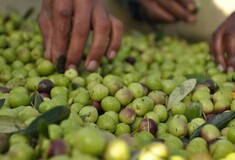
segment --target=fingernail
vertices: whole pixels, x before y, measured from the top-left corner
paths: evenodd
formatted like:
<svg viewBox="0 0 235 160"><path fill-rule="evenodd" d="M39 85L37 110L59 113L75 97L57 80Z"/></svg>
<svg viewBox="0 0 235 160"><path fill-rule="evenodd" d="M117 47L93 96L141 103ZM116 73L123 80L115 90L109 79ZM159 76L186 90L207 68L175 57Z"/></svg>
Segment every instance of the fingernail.
<svg viewBox="0 0 235 160"><path fill-rule="evenodd" d="M231 66L229 66L227 70L229 72L233 72L234 70L235 69Z"/></svg>
<svg viewBox="0 0 235 160"><path fill-rule="evenodd" d="M109 59L114 59L116 56L116 51L111 51L109 55Z"/></svg>
<svg viewBox="0 0 235 160"><path fill-rule="evenodd" d="M224 68L220 63L217 67L219 71L224 71Z"/></svg>
<svg viewBox="0 0 235 160"><path fill-rule="evenodd" d="M194 22L196 19L196 17L191 15L187 17L187 21L190 22Z"/></svg>
<svg viewBox="0 0 235 160"><path fill-rule="evenodd" d="M72 69L70 68L75 69L77 68L76 65L72 64L71 63L68 67L68 69Z"/></svg>
<svg viewBox="0 0 235 160"><path fill-rule="evenodd" d="M94 60L91 60L87 66L87 70L94 71L98 68L98 62Z"/></svg>

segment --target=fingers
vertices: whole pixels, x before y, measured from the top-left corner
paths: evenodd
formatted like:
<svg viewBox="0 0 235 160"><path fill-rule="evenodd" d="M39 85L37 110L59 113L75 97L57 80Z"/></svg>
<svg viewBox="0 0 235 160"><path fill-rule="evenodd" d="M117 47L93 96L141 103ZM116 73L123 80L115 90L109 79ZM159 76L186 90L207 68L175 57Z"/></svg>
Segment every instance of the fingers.
<svg viewBox="0 0 235 160"><path fill-rule="evenodd" d="M195 21L195 16L193 15L181 5L175 1L169 0L168 1L164 0L158 0L157 2L169 13L176 17L177 19L181 19L187 22L191 22Z"/></svg>
<svg viewBox="0 0 235 160"><path fill-rule="evenodd" d="M45 50L44 57L51 60L51 49L52 33L52 28L51 17L52 19L51 10L51 0L43 0L42 6L40 12L38 19L39 23L39 26L41 30L43 37Z"/></svg>
<svg viewBox="0 0 235 160"><path fill-rule="evenodd" d="M57 0L52 0L52 23L53 27L52 44L52 61L57 64L57 60L61 55L65 55L68 47L70 34L71 27L72 15L73 11L72 0L60 0L59 4Z"/></svg>
<svg viewBox="0 0 235 160"><path fill-rule="evenodd" d="M226 64L228 72L229 71L234 71L235 67L235 34L233 31L232 33L230 29L227 33L225 33L224 37L225 51L227 54L227 64Z"/></svg>
<svg viewBox="0 0 235 160"><path fill-rule="evenodd" d="M157 21L162 22L172 22L176 21L176 20L173 15L172 15L163 9L157 2L158 1L152 1L140 0L140 4L145 8L149 17Z"/></svg>
<svg viewBox="0 0 235 160"><path fill-rule="evenodd" d="M235 20L235 14L231 14L231 16L225 20L225 22L220 25L213 34L212 36L211 47L211 51L214 56L216 63L218 64L225 70L234 66L234 62L235 62L234 58L235 50L234 48L235 44L234 40L235 32L234 34ZM227 52L227 56L226 58L225 52Z"/></svg>
<svg viewBox="0 0 235 160"><path fill-rule="evenodd" d="M46 51L45 55L48 59L52 60L53 63L57 63L58 58L62 55L66 55L66 68L76 68L81 60L86 43L91 29L93 29L93 37L91 47L85 63L86 70L95 71L98 67L102 57L106 49L108 50L107 55L108 58L111 59L115 58L117 52L121 45L122 34L123 30L121 22L115 18L107 14L105 11L101 0L89 0L85 1L81 0L44 0L39 18L40 26L43 34Z"/></svg>
<svg viewBox="0 0 235 160"><path fill-rule="evenodd" d="M110 15L109 18L110 16L111 26L111 33L109 45L107 52L107 57L111 60L115 58L121 45L123 30L123 26L121 22L117 19L114 17Z"/></svg>
<svg viewBox="0 0 235 160"><path fill-rule="evenodd" d="M230 71L234 71L235 67L235 30L234 32L235 24L235 11L229 18L229 24L225 25L227 26L226 29L224 36L224 38L225 50L228 55L227 60L227 70Z"/></svg>
<svg viewBox="0 0 235 160"><path fill-rule="evenodd" d="M177 2L181 4L184 8L188 10L189 12L194 13L196 10L197 9L195 4L193 0L177 0Z"/></svg>
<svg viewBox="0 0 235 160"><path fill-rule="evenodd" d="M91 29L93 29L93 33L92 42L85 64L86 69L90 71L95 71L98 67L100 63L102 57L105 52L108 46L107 53L107 57L112 60L116 55L119 48L120 48L123 30L122 25L120 21L113 17L108 15L105 11L101 1L98 0L94 2L93 0L88 1L84 2L83 0L75 0L74 3L75 8L74 13L74 19L71 36L70 43L68 51L67 56L66 68L77 67L81 60L86 43Z"/></svg>
<svg viewBox="0 0 235 160"><path fill-rule="evenodd" d="M111 26L109 18L106 12L105 12L101 3L96 3L98 4L95 4L92 15L92 20L93 34L93 38L90 50L86 60L85 65L86 69L90 71L95 71L98 67L100 63L103 53L104 53L108 43L108 39L110 34L111 28Z"/></svg>
<svg viewBox="0 0 235 160"><path fill-rule="evenodd" d="M67 60L66 64L67 68L72 65L73 66L78 66L78 65L81 60L84 48L85 45L88 38L91 27L91 16L92 10L94 5L93 5L92 1L89 0L85 2L82 0L74 0L74 8L75 6L74 15L74 22L73 24L71 38L67 56Z"/></svg>
<svg viewBox="0 0 235 160"><path fill-rule="evenodd" d="M224 51L223 35L223 32L218 31L220 32L215 32L212 36L211 49L215 59L216 63L220 65L220 69L223 70L227 69L226 68L226 66L224 54L225 49Z"/></svg>

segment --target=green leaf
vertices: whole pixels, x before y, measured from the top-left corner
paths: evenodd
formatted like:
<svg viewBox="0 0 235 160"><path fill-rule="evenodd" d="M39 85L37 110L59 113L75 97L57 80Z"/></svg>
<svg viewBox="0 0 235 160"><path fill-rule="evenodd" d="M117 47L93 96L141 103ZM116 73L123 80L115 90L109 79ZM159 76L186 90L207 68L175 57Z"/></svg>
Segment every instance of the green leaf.
<svg viewBox="0 0 235 160"><path fill-rule="evenodd" d="M1 109L5 102L5 99L0 99L0 109Z"/></svg>
<svg viewBox="0 0 235 160"><path fill-rule="evenodd" d="M34 109L39 110L39 106L43 101L43 99L40 95L38 91L35 91L31 97L30 100L30 102L33 108L36 108Z"/></svg>
<svg viewBox="0 0 235 160"><path fill-rule="evenodd" d="M180 102L182 100L195 88L196 84L196 79L191 79L187 80L183 82L177 87L176 87L170 95L169 98L167 105L167 109L170 110L171 108L171 104L176 102Z"/></svg>
<svg viewBox="0 0 235 160"><path fill-rule="evenodd" d="M220 130L227 126L228 123L235 118L235 111L231 111L229 112L225 112L218 114L211 119L206 122L202 125L196 129L190 137L189 140L190 140L196 137L200 136L200 133L203 126L207 124L211 124L214 125Z"/></svg>
<svg viewBox="0 0 235 160"><path fill-rule="evenodd" d="M20 130L25 128L25 125L21 122L16 117L1 115L0 118L0 133L14 133L20 131Z"/></svg>
<svg viewBox="0 0 235 160"><path fill-rule="evenodd" d="M188 79L192 79L192 78L197 80L198 85L199 84L204 82L211 79L209 78L211 77L205 76L207 75L197 74L188 74L184 76Z"/></svg>
<svg viewBox="0 0 235 160"><path fill-rule="evenodd" d="M45 112L36 118L26 129L21 131L24 134L29 135L33 137L36 137L38 134L39 130L37 130L41 127L38 127L39 123L42 123L39 121L43 120L45 121L47 125L57 123L59 123L68 117L70 113L70 109L68 107L62 106L57 106Z"/></svg>
<svg viewBox="0 0 235 160"><path fill-rule="evenodd" d="M48 125L44 119L41 119L38 123L37 128L39 132L39 134L45 136L43 137L49 138L49 136Z"/></svg>
<svg viewBox="0 0 235 160"><path fill-rule="evenodd" d="M200 117L202 116L203 110L202 106L200 102L192 102L192 104L186 108L185 114L183 114L187 117L188 121L190 121L195 118Z"/></svg>

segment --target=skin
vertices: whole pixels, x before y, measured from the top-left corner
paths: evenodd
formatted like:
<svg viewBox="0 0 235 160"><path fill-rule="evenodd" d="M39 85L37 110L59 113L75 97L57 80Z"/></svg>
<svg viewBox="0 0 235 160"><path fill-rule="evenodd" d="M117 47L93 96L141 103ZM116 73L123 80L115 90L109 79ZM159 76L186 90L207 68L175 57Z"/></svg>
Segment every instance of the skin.
<svg viewBox="0 0 235 160"><path fill-rule="evenodd" d="M224 71L234 71L235 67L235 29L234 31L235 25L235 12L233 12L214 32L212 36L211 45L211 52L217 64L219 64L219 68Z"/></svg>
<svg viewBox="0 0 235 160"><path fill-rule="evenodd" d="M196 17L195 19L196 6L193 1L193 0L150 0L140 0L140 3L143 8L149 17L151 19L155 21L155 22L159 22L170 23L178 21L192 22L195 21Z"/></svg>
<svg viewBox="0 0 235 160"><path fill-rule="evenodd" d="M104 7L101 0L89 0L85 1L81 0L43 0L41 10L39 16L39 22L40 28L42 32L44 40L45 52L45 57L51 61L56 64L58 58L62 55L66 55L66 68L77 68L82 58L83 52L89 35L92 31L93 36L91 46L90 45L88 56L86 57L85 66L87 70L94 71L98 69L103 53L106 53L106 56L110 59L114 59L121 45L121 41L123 29L122 23L117 19L105 11Z"/></svg>
<svg viewBox="0 0 235 160"><path fill-rule="evenodd" d="M63 55L66 56L66 68L77 68L80 64L86 43L91 32L92 34L92 41L84 64L86 69L90 71L96 71L98 68L102 57L105 52L107 58L111 60L115 58L121 45L123 29L122 23L117 19L105 11L102 0L89 0L85 2L82 0L43 0L41 10L39 16L39 25L43 35L45 50L45 57L56 64L59 57ZM192 22L195 21L195 17L196 7L193 0L139 0L139 2L147 14L149 18L158 23L164 22L165 23L170 23L178 21Z"/></svg>

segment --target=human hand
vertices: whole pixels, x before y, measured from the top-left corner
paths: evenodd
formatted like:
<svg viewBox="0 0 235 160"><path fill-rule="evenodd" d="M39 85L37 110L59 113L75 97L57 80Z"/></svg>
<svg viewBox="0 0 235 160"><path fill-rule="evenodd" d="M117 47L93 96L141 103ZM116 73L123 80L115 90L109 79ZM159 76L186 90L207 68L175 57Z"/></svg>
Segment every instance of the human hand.
<svg viewBox="0 0 235 160"><path fill-rule="evenodd" d="M148 17L152 20L158 22L170 23L183 20L183 21L187 22L191 22L195 21L196 17L195 19L196 6L193 1L194 0L139 0L140 5L143 7Z"/></svg>
<svg viewBox="0 0 235 160"><path fill-rule="evenodd" d="M235 12L233 12L214 32L212 36L211 45L211 52L213 55L217 64L218 64L221 70L234 71L235 67Z"/></svg>
<svg viewBox="0 0 235 160"><path fill-rule="evenodd" d="M84 49L89 35L92 29L93 33L92 42L89 51L88 55L85 62L85 66L87 70L94 71L97 69L100 63L103 53L106 52L106 56L110 59L116 58L115 57L121 44L122 34L122 23L114 17L106 12L101 0L43 0L43 2L39 16L39 25L43 35L44 40L45 52L45 58L52 60L53 63L57 63L58 58L62 55L66 55L66 68L74 67L77 68L81 60Z"/></svg>

